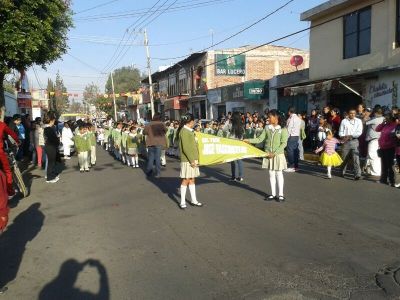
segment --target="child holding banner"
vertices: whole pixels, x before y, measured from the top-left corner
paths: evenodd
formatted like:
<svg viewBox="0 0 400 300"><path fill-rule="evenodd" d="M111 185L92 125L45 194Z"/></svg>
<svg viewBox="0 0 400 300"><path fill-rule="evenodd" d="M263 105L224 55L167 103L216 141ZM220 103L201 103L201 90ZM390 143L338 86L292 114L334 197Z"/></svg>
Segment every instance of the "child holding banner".
<svg viewBox="0 0 400 300"><path fill-rule="evenodd" d="M268 115L269 123L259 137L244 141L253 144L257 144L265 141L264 151L269 155L263 161L262 168L268 169L269 171L271 190L271 195L266 198L266 200L271 200L275 199L279 202L285 201L283 190L284 188L284 183L283 170L287 168L287 164L284 152L285 147L286 149L288 138L288 131L285 127L285 121L283 116L276 110L271 110ZM278 196L276 192L276 184L278 184Z"/></svg>
<svg viewBox="0 0 400 300"><path fill-rule="evenodd" d="M199 158L198 149L196 143L195 136L193 128L195 123L194 123L194 116L188 113L188 114L181 116L181 123L178 130L177 135L179 138L179 145L181 162L181 166L180 177L183 180L180 187L181 195L180 209L186 209L186 195L187 187L189 187L191 198L191 205L200 207L203 205L196 200L195 183L195 177L198 177L200 174L198 166L198 162Z"/></svg>

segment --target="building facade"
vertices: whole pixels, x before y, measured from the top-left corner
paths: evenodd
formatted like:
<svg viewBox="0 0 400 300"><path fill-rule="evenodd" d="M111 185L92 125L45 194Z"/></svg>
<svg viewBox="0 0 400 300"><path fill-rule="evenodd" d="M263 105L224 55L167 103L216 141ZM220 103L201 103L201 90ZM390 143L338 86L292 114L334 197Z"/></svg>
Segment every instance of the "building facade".
<svg viewBox="0 0 400 300"><path fill-rule="evenodd" d="M308 52L297 49L277 46L263 46L253 50L251 46L239 48L195 53L187 58L162 71L152 74L152 79L154 86L154 92L155 110L172 119L179 119L181 114L189 111L198 119L215 119L232 110L248 111L261 110L268 106L268 99L265 99L269 88L265 89L266 81L276 75L290 72L297 69L289 62L294 55L302 55L304 62L299 68L308 68L309 56ZM150 96L144 95L144 102L148 100ZM148 84L147 78L143 83Z"/></svg>
<svg viewBox="0 0 400 300"><path fill-rule="evenodd" d="M310 39L310 60L309 79L286 85L277 85L277 94L283 97L294 97L306 99L308 112L314 107L321 108L328 104L337 107L343 111L363 102L370 107L378 104L387 107L400 105L398 93L400 81L400 0L387 0L379 1L367 0L363 1L355 0L330 0L301 14L301 20L311 22Z"/></svg>

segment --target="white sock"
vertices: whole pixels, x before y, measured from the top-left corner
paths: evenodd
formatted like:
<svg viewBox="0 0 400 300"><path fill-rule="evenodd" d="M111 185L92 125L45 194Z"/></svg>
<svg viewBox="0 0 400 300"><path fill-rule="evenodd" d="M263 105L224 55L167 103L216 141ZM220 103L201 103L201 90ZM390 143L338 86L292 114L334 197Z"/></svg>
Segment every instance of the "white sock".
<svg viewBox="0 0 400 300"><path fill-rule="evenodd" d="M332 167L330 166L328 166L327 169L327 174L330 175L331 175L331 171Z"/></svg>
<svg viewBox="0 0 400 300"><path fill-rule="evenodd" d="M270 170L269 173L271 190L271 194L272 196L276 196L276 172L272 170Z"/></svg>
<svg viewBox="0 0 400 300"><path fill-rule="evenodd" d="M191 197L191 202L195 204L198 203L196 196L195 184L191 184L190 186L189 184L189 189Z"/></svg>
<svg viewBox="0 0 400 300"><path fill-rule="evenodd" d="M139 162L137 161L139 161L138 156L135 156L134 158L136 166L139 166Z"/></svg>
<svg viewBox="0 0 400 300"><path fill-rule="evenodd" d="M284 179L283 172L281 171L276 171L277 180L278 182L278 186L279 196L284 196L284 191L283 193L284 187Z"/></svg>
<svg viewBox="0 0 400 300"><path fill-rule="evenodd" d="M186 196L187 186L183 185L182 184L180 188L181 194L181 206L187 205L186 204Z"/></svg>

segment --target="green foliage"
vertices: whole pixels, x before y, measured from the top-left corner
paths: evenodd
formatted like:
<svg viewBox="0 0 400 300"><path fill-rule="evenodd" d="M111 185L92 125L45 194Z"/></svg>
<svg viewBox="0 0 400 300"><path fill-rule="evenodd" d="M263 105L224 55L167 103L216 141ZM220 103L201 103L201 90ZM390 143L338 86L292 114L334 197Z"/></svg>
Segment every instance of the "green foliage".
<svg viewBox="0 0 400 300"><path fill-rule="evenodd" d="M67 111L69 106L69 101L68 96L61 95L63 94L61 93L66 93L67 89L64 84L59 72L57 72L56 79L54 83L51 79L48 79L47 91L50 93L51 92L55 92L54 96L49 96L50 106L50 108L60 114L61 114Z"/></svg>
<svg viewBox="0 0 400 300"><path fill-rule="evenodd" d="M115 93L124 93L131 92L137 90L140 86L141 76L140 72L137 68L129 67L124 67L115 70L113 74L114 82ZM105 87L106 93L112 93L111 75L110 74Z"/></svg>
<svg viewBox="0 0 400 300"><path fill-rule="evenodd" d="M98 95L100 92L100 91L99 87L92 82L92 83L86 86L84 90L84 100L88 103L92 105L95 105L97 101Z"/></svg>
<svg viewBox="0 0 400 300"><path fill-rule="evenodd" d="M0 51L0 72L6 74L12 69L26 69L34 64L43 66L56 60L67 51L67 34L69 29L72 25L72 13L67 2L60 0L0 0L0 43L2 51Z"/></svg>
<svg viewBox="0 0 400 300"><path fill-rule="evenodd" d="M5 74L9 73L11 69L24 70L35 64L39 65L43 67L61 57L67 50L67 35L68 31L72 26L72 12L69 7L71 2L64 0L0 0L0 102L0 106L4 106L3 81Z"/></svg>

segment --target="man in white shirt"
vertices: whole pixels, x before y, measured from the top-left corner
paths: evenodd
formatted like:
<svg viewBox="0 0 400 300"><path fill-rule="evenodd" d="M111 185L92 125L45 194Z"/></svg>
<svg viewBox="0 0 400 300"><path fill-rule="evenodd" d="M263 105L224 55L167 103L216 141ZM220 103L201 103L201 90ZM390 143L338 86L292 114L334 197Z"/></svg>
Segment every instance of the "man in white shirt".
<svg viewBox="0 0 400 300"><path fill-rule="evenodd" d="M288 160L288 168L284 172L294 172L298 169L299 155L299 141L301 124L301 120L296 113L295 108L291 107L288 111L289 117L287 121L287 126L289 137L286 150L287 150Z"/></svg>
<svg viewBox="0 0 400 300"><path fill-rule="evenodd" d="M359 156L359 143L358 138L362 135L363 129L363 125L361 120L356 117L356 109L350 109L346 118L342 120L339 130L339 135L343 142L342 153L343 162L342 167L342 176L344 177L346 172L347 166L351 155L353 160L354 174L354 179L357 180L361 179L361 172Z"/></svg>

